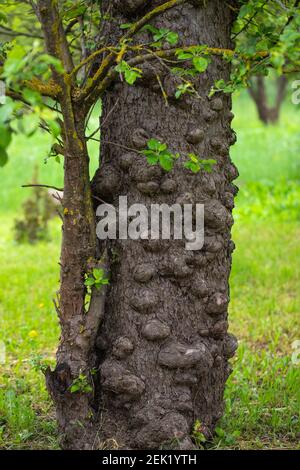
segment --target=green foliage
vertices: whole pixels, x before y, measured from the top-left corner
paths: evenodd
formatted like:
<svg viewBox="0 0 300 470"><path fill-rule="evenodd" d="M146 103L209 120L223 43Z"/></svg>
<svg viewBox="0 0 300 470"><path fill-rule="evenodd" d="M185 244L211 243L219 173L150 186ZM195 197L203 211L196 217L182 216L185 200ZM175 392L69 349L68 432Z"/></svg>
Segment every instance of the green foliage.
<svg viewBox="0 0 300 470"><path fill-rule="evenodd" d="M93 391L93 389L89 382L89 380L87 376L81 373L76 379L74 379L70 387L70 392L73 393L89 393Z"/></svg>
<svg viewBox="0 0 300 470"><path fill-rule="evenodd" d="M175 162L179 157L178 153L174 154L169 150L167 144L161 142L154 138L147 141L147 149L140 152L147 157L147 162L151 165L159 164L164 170L168 171L172 170Z"/></svg>
<svg viewBox="0 0 300 470"><path fill-rule="evenodd" d="M125 80L129 85L133 85L137 79L142 77L142 70L138 68L132 67L125 61L123 59L115 68L116 71L124 75Z"/></svg>
<svg viewBox="0 0 300 470"><path fill-rule="evenodd" d="M206 172L211 173L213 167L217 162L216 160L212 159L199 159L199 157L193 153L189 153L188 155L189 161L188 161L184 163L184 167L191 170L193 173L197 173L202 170Z"/></svg>
<svg viewBox="0 0 300 470"><path fill-rule="evenodd" d="M0 78L5 79L6 85L8 86L13 86L16 91L23 88L22 83L26 80L30 80L34 77L46 81L51 78L51 65L59 73L63 73L64 71L61 61L50 55L45 53L41 53L41 47L39 41L34 41L32 48L29 50L24 46L15 42L7 53L2 72Z"/></svg>
<svg viewBox="0 0 300 470"><path fill-rule="evenodd" d="M11 141L12 136L11 135L11 129L8 127L3 126L5 125L0 125L0 167L5 165L8 159L8 156L6 148L8 147Z"/></svg>
<svg viewBox="0 0 300 470"><path fill-rule="evenodd" d="M166 42L171 46L173 46L177 44L179 37L178 33L172 31L166 28L159 28L159 29L153 26L153 25L148 24L143 27L143 30L150 31L148 32L152 33L154 42L151 43L151 46L155 48L160 48L163 46L164 42Z"/></svg>
<svg viewBox="0 0 300 470"><path fill-rule="evenodd" d="M45 373L47 369L50 365L50 361L44 358L44 356L40 354L36 354L31 357L29 362L32 367L35 371L39 371L43 373Z"/></svg>
<svg viewBox="0 0 300 470"><path fill-rule="evenodd" d="M141 151L140 153L147 157L147 161L150 165L154 165L159 164L164 170L168 171L172 170L176 161L180 157L179 153L172 153L169 149L167 143L162 143L158 140L154 138L147 141L147 149ZM213 166L217 163L216 160L210 159L201 159L193 153L188 153L188 161L184 162L184 167L190 170L194 173L198 173L200 170L205 171L211 173Z"/></svg>
<svg viewBox="0 0 300 470"><path fill-rule="evenodd" d="M92 272L88 275L86 276L85 283L84 281L85 286L89 288L94 287L99 290L104 285L105 285L109 284L109 278L106 277L105 270L101 268L93 268Z"/></svg>
<svg viewBox="0 0 300 470"><path fill-rule="evenodd" d="M75 18L77 18L81 16L86 12L87 8L87 7L83 1L78 1L80 2L73 2L73 5L70 1L69 3L68 1L69 5L64 11L63 16L65 20L71 20Z"/></svg>
<svg viewBox="0 0 300 470"><path fill-rule="evenodd" d="M243 2L233 29L233 37L236 42L235 53L232 57L227 59L232 61L232 71L230 79L227 83L223 80L218 80L212 88L211 95L217 92L231 93L236 90L248 86L250 76L255 75L268 75L270 70L275 70L278 75L286 72L299 71L300 62L299 58L300 40L299 26L300 22L300 10L298 2L288 1L284 4L278 1L248 0Z"/></svg>
<svg viewBox="0 0 300 470"><path fill-rule="evenodd" d="M236 430L231 433L225 433L227 432L223 429L219 427L218 426L215 430L216 437L215 438L215 442L218 442L218 444L227 447L235 446L237 444L237 440L240 436L241 435L240 431Z"/></svg>
<svg viewBox="0 0 300 470"><path fill-rule="evenodd" d="M193 86L190 82L186 82L177 86L177 89L175 93L175 98L178 99L184 94L189 93L189 94L193 94L195 91Z"/></svg>
<svg viewBox="0 0 300 470"><path fill-rule="evenodd" d="M193 440L199 449L203 449L204 443L206 442L206 438L205 438L200 420L196 420L194 424L191 436L192 436Z"/></svg>
<svg viewBox="0 0 300 470"><path fill-rule="evenodd" d="M131 28L133 24L134 23L124 23L119 26L121 30L122 29L125 30Z"/></svg>
<svg viewBox="0 0 300 470"><path fill-rule="evenodd" d="M190 68L192 74L202 73L205 72L211 60L208 55L207 46L203 45L204 46L194 46L187 49L176 49L176 55L179 60L187 61L191 61L193 67Z"/></svg>

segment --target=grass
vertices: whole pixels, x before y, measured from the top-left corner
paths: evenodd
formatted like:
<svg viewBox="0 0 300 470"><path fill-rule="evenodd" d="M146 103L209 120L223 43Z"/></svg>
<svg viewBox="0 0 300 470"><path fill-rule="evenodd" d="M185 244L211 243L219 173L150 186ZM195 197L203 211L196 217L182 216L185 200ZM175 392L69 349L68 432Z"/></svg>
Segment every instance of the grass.
<svg viewBox="0 0 300 470"><path fill-rule="evenodd" d="M241 172L238 183L241 189L237 201L233 234L237 248L234 254L231 281L230 323L232 332L239 338L240 344L237 355L233 360L234 371L229 380L225 395L226 409L217 431L217 435L210 447L214 449L225 448L234 449L299 448L300 426L300 366L291 362L293 340L300 339L299 260L300 217L299 198L300 140L299 136L300 110L287 102L283 108L281 123L275 126L265 127L257 120L254 108L247 95L243 94L235 100L236 117L233 123L238 135L238 141L232 150L232 157ZM30 245L17 245L13 240L13 218L19 215L21 201L28 195L20 185L29 181L35 164L40 161L40 181L61 185L61 167L51 159L45 166L41 159L46 153L45 137L40 135L32 141L16 138L10 148L10 163L2 170L2 184L0 190L0 254L2 261L0 280L0 339L6 346L6 362L0 366L0 449L53 449L58 448L53 408L45 390L44 381L39 365L42 359L53 362L59 331L52 300L58 287L58 266L60 231L58 221L51 222L51 241ZM93 151L96 159L96 147Z"/></svg>

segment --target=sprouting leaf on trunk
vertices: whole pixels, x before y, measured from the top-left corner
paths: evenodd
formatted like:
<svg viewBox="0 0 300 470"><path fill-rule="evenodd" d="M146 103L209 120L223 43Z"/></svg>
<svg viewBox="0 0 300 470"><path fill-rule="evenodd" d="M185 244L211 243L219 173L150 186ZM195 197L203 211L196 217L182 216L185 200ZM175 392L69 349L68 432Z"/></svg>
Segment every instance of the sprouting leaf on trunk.
<svg viewBox="0 0 300 470"><path fill-rule="evenodd" d="M213 167L217 162L216 160L212 159L201 159L196 155L193 153L189 153L188 156L189 160L188 161L184 163L184 167L190 170L194 173L197 173L202 170L203 171L210 173L212 171Z"/></svg>
<svg viewBox="0 0 300 470"><path fill-rule="evenodd" d="M189 94L193 94L195 91L193 85L189 82L188 82L178 85L175 93L175 98L178 99L184 94L189 93Z"/></svg>
<svg viewBox="0 0 300 470"><path fill-rule="evenodd" d="M153 40L155 41L151 43L151 46L155 48L159 48L166 42L171 46L173 46L177 44L179 37L178 33L177 33L166 28L157 28L149 24L146 24L143 28L144 31L149 31L153 36Z"/></svg>
<svg viewBox="0 0 300 470"><path fill-rule="evenodd" d="M133 85L137 79L142 77L142 70L138 68L132 67L125 61L123 59L114 69L122 75L124 75L125 80L129 85Z"/></svg>
<svg viewBox="0 0 300 470"><path fill-rule="evenodd" d="M94 286L95 287L99 290L103 285L108 285L109 283L109 279L110 278L106 277L105 270L102 268L93 268L92 272L87 275L84 283L86 287L90 288Z"/></svg>
<svg viewBox="0 0 300 470"><path fill-rule="evenodd" d="M173 168L175 161L179 158L179 154L173 154L168 148L167 143L161 143L158 139L153 138L147 141L147 149L141 151L140 153L147 157L147 161L150 165L154 165L158 163L165 171L169 171Z"/></svg>
<svg viewBox="0 0 300 470"><path fill-rule="evenodd" d="M72 383L69 388L71 393L88 393L92 392L93 388L90 384L87 376L81 373L80 373L78 377L74 379Z"/></svg>

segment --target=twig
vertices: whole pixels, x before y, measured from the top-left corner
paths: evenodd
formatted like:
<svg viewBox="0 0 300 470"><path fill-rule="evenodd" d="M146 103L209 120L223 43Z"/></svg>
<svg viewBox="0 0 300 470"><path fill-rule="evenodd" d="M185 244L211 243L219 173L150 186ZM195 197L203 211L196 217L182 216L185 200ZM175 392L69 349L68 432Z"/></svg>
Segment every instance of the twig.
<svg viewBox="0 0 300 470"><path fill-rule="evenodd" d="M21 186L22 188L35 187L42 187L52 189L59 191L63 192L64 188L59 188L55 186L44 184L26 184Z"/></svg>
<svg viewBox="0 0 300 470"><path fill-rule="evenodd" d="M113 106L110 110L105 118L101 123L101 126L103 126L107 121L109 117L116 107L118 105L120 98L118 98Z"/></svg>

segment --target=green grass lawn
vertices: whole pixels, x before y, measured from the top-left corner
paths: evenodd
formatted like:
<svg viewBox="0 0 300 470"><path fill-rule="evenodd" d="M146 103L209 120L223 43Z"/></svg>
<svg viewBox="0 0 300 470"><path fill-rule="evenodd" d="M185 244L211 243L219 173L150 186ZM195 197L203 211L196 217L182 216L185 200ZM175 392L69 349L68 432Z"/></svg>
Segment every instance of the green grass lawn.
<svg viewBox="0 0 300 470"><path fill-rule="evenodd" d="M247 95L243 94L234 103L236 117L233 123L239 140L232 150L232 157L241 172L238 182L241 189L237 201L233 237L237 247L234 255L231 279L231 302L230 309L231 331L238 336L241 345L233 362L234 371L229 380L226 392L226 411L217 431L217 436L210 447L238 449L263 448L299 448L300 426L300 366L291 361L293 340L300 339L299 261L300 257L300 191L299 187L300 173L300 108L286 103L283 109L280 125L264 127L257 119L254 108ZM34 245L17 245L13 239L13 218L20 215L20 205L29 190L21 189L21 183L29 183L35 164L39 162L39 181L58 185L62 184L61 166L52 160L45 165L42 160L46 156L47 144L45 136L41 135L32 140L15 139L10 148L10 162L1 170L0 207L0 254L1 258L0 291L0 338L6 347L6 362L0 366L0 449L24 449L57 448L56 431L53 409L45 390L43 375L39 369L40 359L53 361L59 332L56 316L52 301L58 287L58 266L60 231L58 219L51 222L51 240ZM94 157L93 168L97 157L96 145L92 150Z"/></svg>

